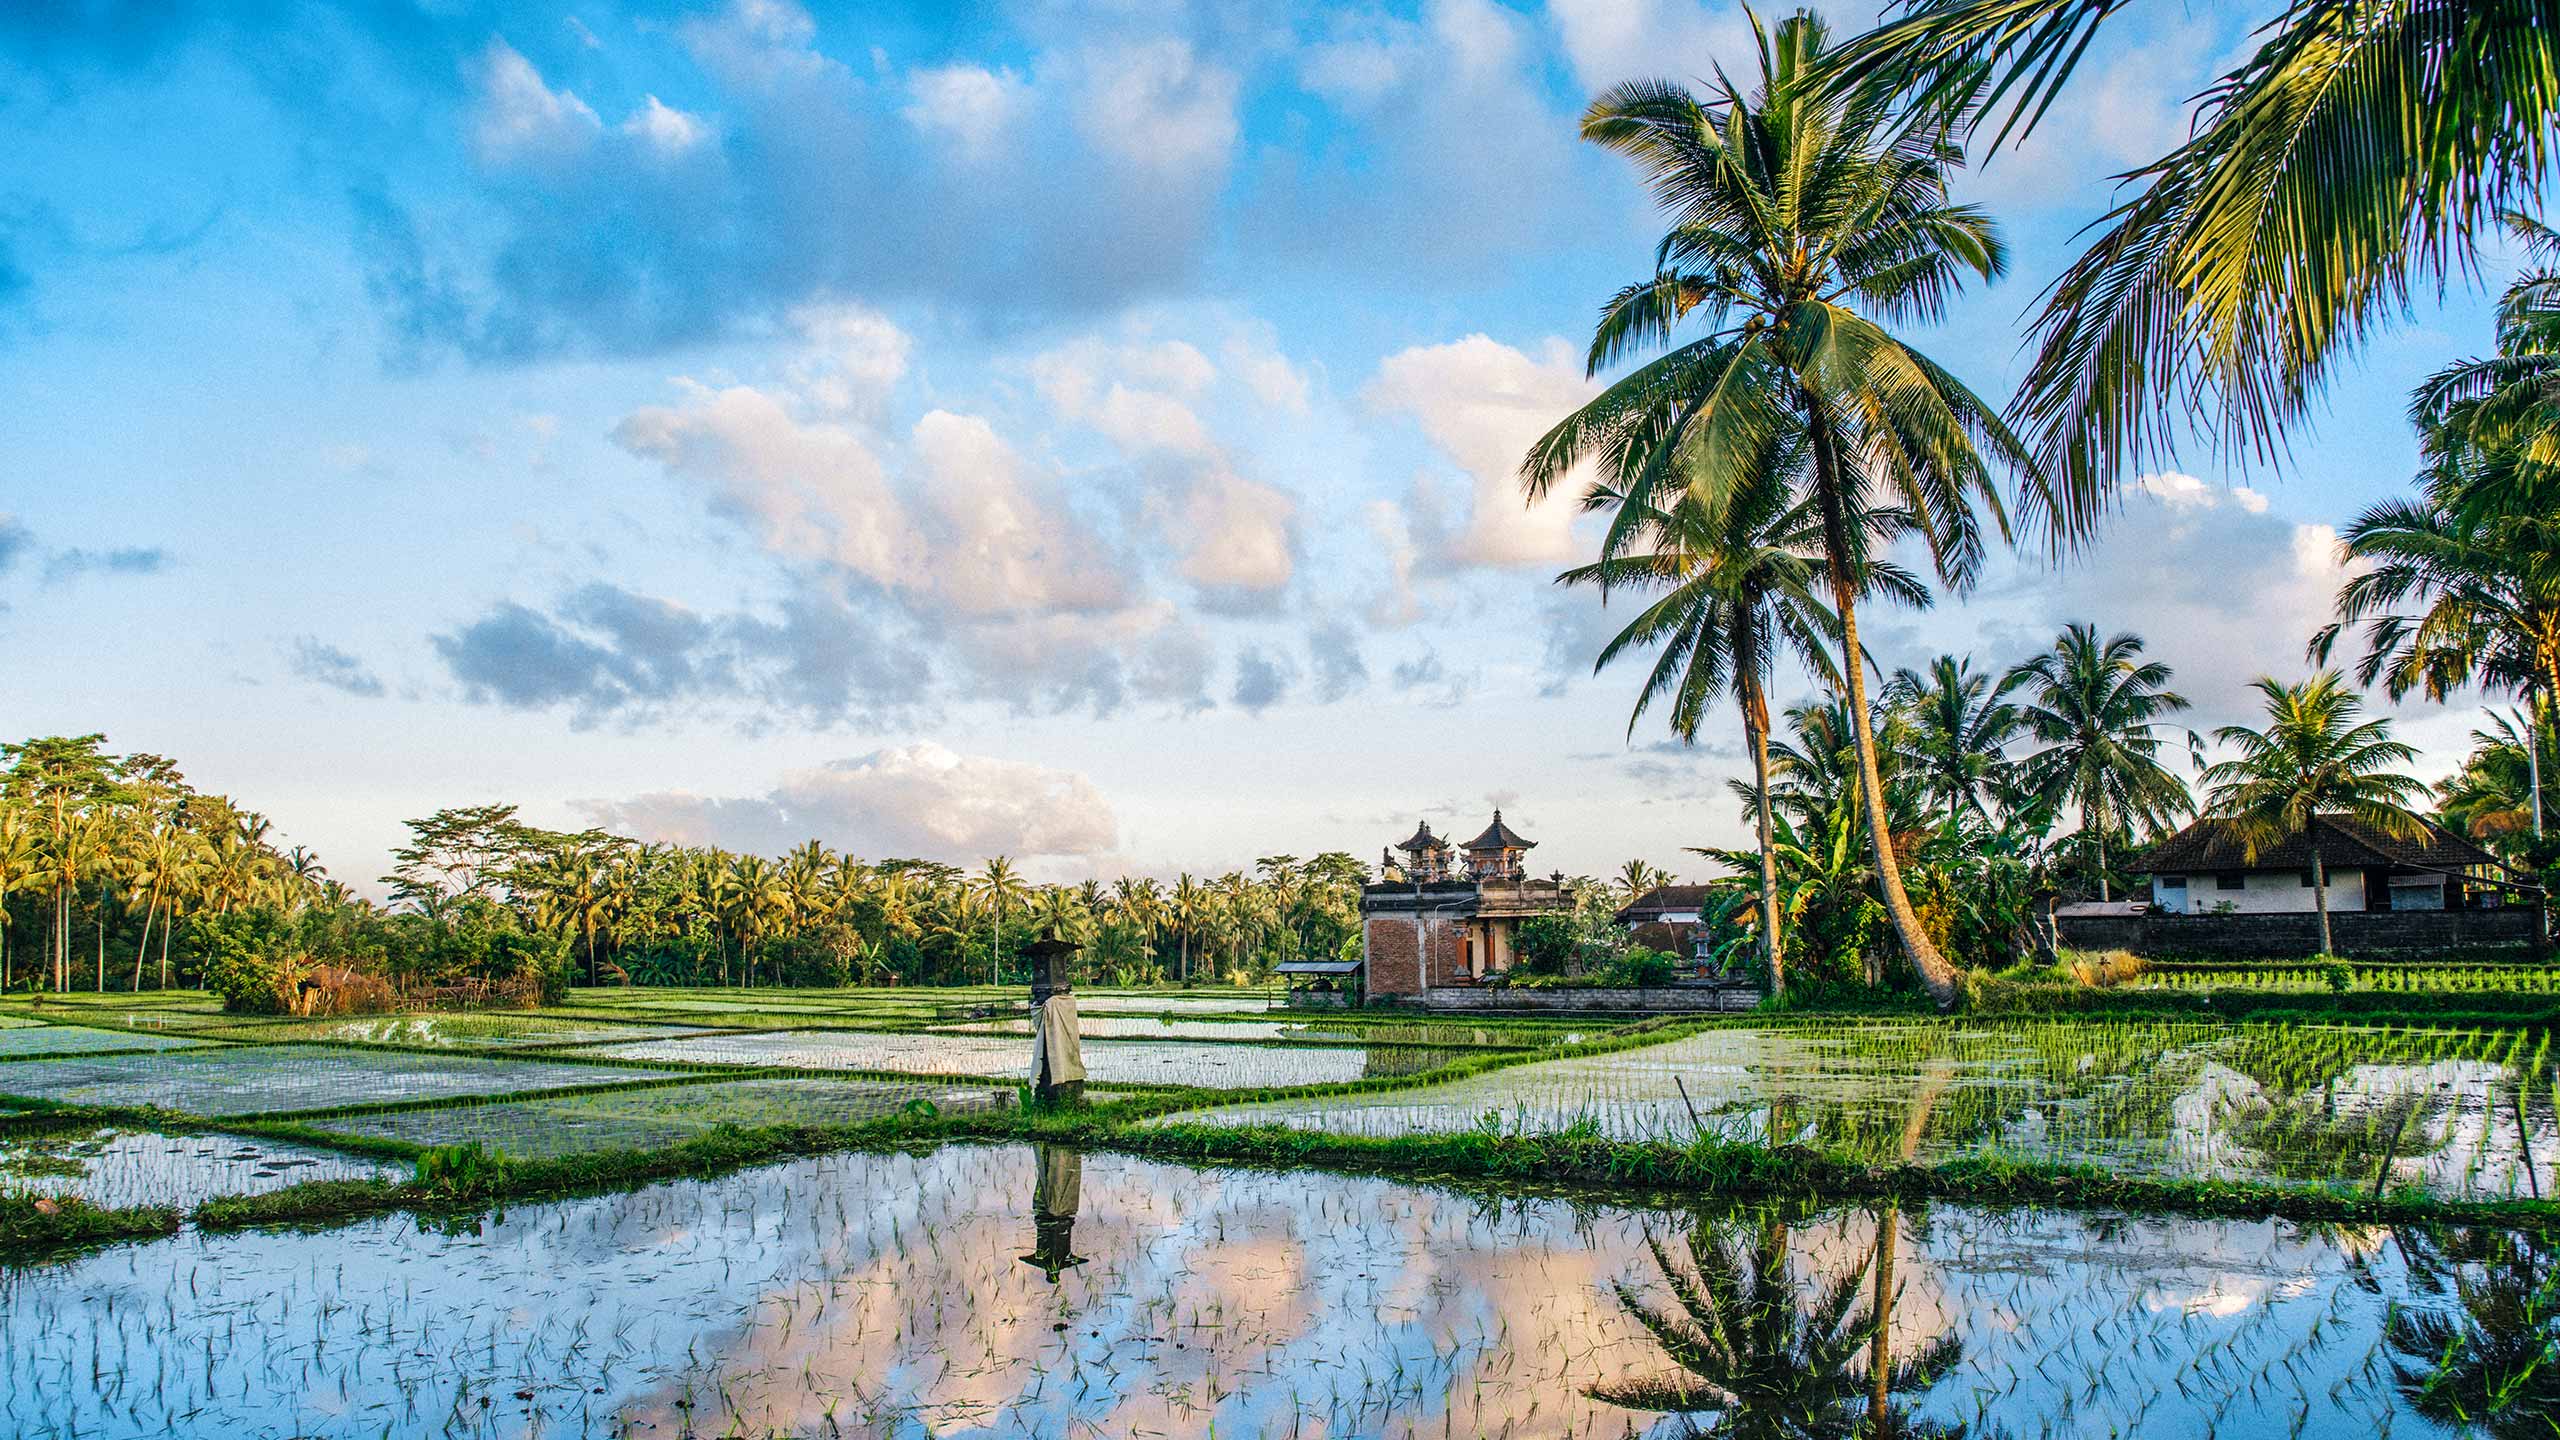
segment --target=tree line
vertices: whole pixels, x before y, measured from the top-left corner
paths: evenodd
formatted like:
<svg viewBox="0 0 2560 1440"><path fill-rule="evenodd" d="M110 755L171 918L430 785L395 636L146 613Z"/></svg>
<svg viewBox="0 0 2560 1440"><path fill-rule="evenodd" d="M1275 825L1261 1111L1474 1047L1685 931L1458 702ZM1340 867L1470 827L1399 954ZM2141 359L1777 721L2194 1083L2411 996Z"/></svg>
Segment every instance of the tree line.
<svg viewBox="0 0 2560 1440"><path fill-rule="evenodd" d="M132 990L204 983L241 1009L283 1008L313 975L342 990L360 978L378 984L383 1001L435 991L465 999L557 997L570 982L705 985L973 984L1023 981L1022 944L1041 934L1079 941L1089 977L1122 984L1260 979L1285 960L1356 953L1358 894L1370 871L1348 853L1274 854L1227 874L1036 885L1003 855L974 870L920 858L865 860L811 840L779 856L639 841L599 829L560 831L531 825L506 803L452 807L412 821L383 884L387 905L356 894L304 846L280 847L265 816L193 786L165 756L109 753L100 733L0 746L0 988Z"/></svg>

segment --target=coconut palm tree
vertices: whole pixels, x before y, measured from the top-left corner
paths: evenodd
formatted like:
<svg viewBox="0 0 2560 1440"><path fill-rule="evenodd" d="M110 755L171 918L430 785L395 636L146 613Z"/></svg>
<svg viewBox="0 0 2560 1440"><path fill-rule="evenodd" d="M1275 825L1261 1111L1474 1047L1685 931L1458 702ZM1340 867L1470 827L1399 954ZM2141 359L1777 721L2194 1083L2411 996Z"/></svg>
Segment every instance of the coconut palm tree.
<svg viewBox="0 0 2560 1440"><path fill-rule="evenodd" d="M2134 192L2106 217L2090 247L2049 290L2034 326L2036 355L2014 405L2048 467L2079 490L2105 487L2124 467L2163 455L2197 416L2229 445L2275 454L2336 364L2428 287L2478 270L2477 236L2538 195L2560 116L2560 8L2540 0L2271 0L2253 50L2206 91L2183 144L2126 176ZM1995 126L1993 145L2024 137L2049 110L2096 31L2129 0L1916 0L1901 18L1827 56L1834 84L1914 96L1923 107Z"/></svg>
<svg viewBox="0 0 2560 1440"><path fill-rule="evenodd" d="M2236 725L2218 728L2215 739L2240 753L2205 770L2211 814L2232 823L2252 859L2261 848L2302 833L2310 850L2323 953L2334 953L2321 834L2325 816L2341 815L2386 835L2415 836L2425 828L2409 807L2427 794L2421 782L2390 769L2416 758L2414 748L2391 738L2387 719L2361 719L2364 701L2334 672L2325 672L2294 686L2263 676L2253 684L2265 699L2270 722L2264 731Z"/></svg>
<svg viewBox="0 0 2560 1440"><path fill-rule="evenodd" d="M2006 747L2022 730L2018 708L1994 690L1991 676L1972 671L1970 660L1942 654L1923 672L1901 668L1885 688L1884 703L1904 713L1914 741L1916 778L1951 816L1966 810L1986 820L1990 817L1989 797L1998 793L2009 764Z"/></svg>
<svg viewBox="0 0 2560 1440"><path fill-rule="evenodd" d="M1195 934L1208 923L1214 907L1214 895L1186 872L1179 875L1171 894L1169 915L1182 935L1180 966L1182 983L1189 984L1192 978L1191 950Z"/></svg>
<svg viewBox="0 0 2560 1440"><path fill-rule="evenodd" d="M1739 709L1755 775L1756 844L1761 859L1760 949L1773 994L1784 994L1785 985L1768 796L1770 713L1765 689L1769 670L1783 649L1819 675L1837 677L1825 642L1838 623L1816 592L1829 589L1819 519L1786 478L1805 455L1798 446L1792 458L1773 453L1759 483L1747 485L1717 517L1683 495L1651 518L1640 547L1561 573L1558 583L1597 585L1604 597L1622 586L1662 592L1603 648L1594 665L1595 673L1632 650L1652 650L1655 659L1629 718L1629 736L1655 700L1670 699L1669 730L1683 744L1694 744L1709 703L1729 696ZM1882 561L1871 564L1865 583L1872 589L1889 588L1910 603L1926 605L1927 588L1901 568ZM1596 485L1585 504L1601 509L1618 502L1614 489Z"/></svg>
<svg viewBox="0 0 2560 1440"><path fill-rule="evenodd" d="M2544 785L2544 774L2560 775L2560 731L2547 713L2538 719L2522 711L2492 714L2488 726L2471 731L2474 748L2461 767L2437 785L2438 811L2445 824L2468 837L2507 847L2560 826L2560 808Z"/></svg>
<svg viewBox="0 0 2560 1440"><path fill-rule="evenodd" d="M2024 732L2040 747L2018 762L2025 788L2049 805L2072 804L2080 811L2082 837L2093 845L2101 899L2111 898L2103 845L2112 825L2152 834L2194 808L2187 786L2161 764L2163 717L2189 709L2189 701L2167 687L2171 672L2165 663L2141 659L2145 646L2141 636L2123 631L2101 642L2093 625L2075 621L2064 628L2049 651L2014 666L2002 680L1998 693L2023 692L2016 716Z"/></svg>
<svg viewBox="0 0 2560 1440"><path fill-rule="evenodd" d="M26 808L0 800L0 994L6 993L15 982L10 961L8 900L13 893L37 893L50 885L52 876L46 864L45 838Z"/></svg>
<svg viewBox="0 0 2560 1440"><path fill-rule="evenodd" d="M972 892L980 902L993 927L993 948L991 952L991 983L1001 984L1002 968L1002 927L1006 914L1021 905L1029 892L1007 857L999 856L988 860Z"/></svg>
<svg viewBox="0 0 2560 1440"><path fill-rule="evenodd" d="M1712 518L1730 507L1778 436L1806 447L1805 497L1819 517L1842 654L1861 655L1855 600L1873 553L1871 513L1892 508L1923 538L1941 580L1962 589L1983 559L1985 520L2005 538L2009 521L1995 484L2000 469L2024 475L2029 503L2059 538L2081 533L2097 505L2056 506L2031 458L1986 402L1884 325L1938 317L1969 274L1988 280L2005 270L2005 252L1986 214L1947 200L1947 179L1962 159L1940 121L1918 120L1872 94L1827 95L1818 77L1829 35L1821 20L1799 14L1770 31L1758 26L1759 91L1748 98L1727 79L1705 101L1670 81L1635 81L1605 92L1584 115L1582 135L1633 159L1671 222L1652 275L1621 290L1604 308L1587 360L1594 374L1642 351L1668 346L1555 427L1529 452L1521 476L1537 497L1586 459L1598 459L1620 495L1601 558L1620 554L1681 489ZM1907 958L1935 999L1951 1004L1955 980L1905 894L1880 803L1868 807L1880 892ZM1842 669L1870 797L1881 797L1862 666ZM1674 334L1694 319L1707 333L1677 344Z"/></svg>

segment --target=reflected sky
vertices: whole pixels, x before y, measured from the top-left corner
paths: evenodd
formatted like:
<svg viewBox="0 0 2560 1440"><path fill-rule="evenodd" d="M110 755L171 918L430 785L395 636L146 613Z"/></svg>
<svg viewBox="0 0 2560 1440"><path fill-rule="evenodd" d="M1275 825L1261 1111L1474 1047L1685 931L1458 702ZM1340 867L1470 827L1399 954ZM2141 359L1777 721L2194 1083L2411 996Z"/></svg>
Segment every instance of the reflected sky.
<svg viewBox="0 0 2560 1440"><path fill-rule="evenodd" d="M2343 1437L2440 1433L2424 1383L2401 1376L2388 1315L2432 1317L2475 1342L2485 1313L2506 1350L2552 1332L2541 1310L2467 1304L2496 1287L2537 1294L2545 1257L2515 1237L2485 1232L2305 1231L2277 1222L2210 1222L1974 1208L1658 1210L1476 1195L1319 1173L1185 1168L1095 1152L1066 1167L1025 1147L948 1146L928 1153L824 1156L706 1181L523 1207L443 1230L400 1217L307 1234L189 1235L0 1275L0 1428L12 1435L843 1435L1600 1436L1747 1433L1774 1375L1819 1404L1795 1434L1845 1434L1862 1421L1881 1328L1895 1416L1911 1431L1962 1424L1970 1434L2292 1434ZM1703 1251L1755 1298L1735 1331L1801 1337L1826 1296L1844 1297L1820 1373L1746 1353L1725 1367L1760 1377L1741 1390L1648 1332L1637 1311L1681 1313ZM1675 1415L1602 1397L1668 1375L1694 1403ZM1037 1219L1065 1212L1076 1264L1044 1267L1023 1258L1062 1239Z"/></svg>

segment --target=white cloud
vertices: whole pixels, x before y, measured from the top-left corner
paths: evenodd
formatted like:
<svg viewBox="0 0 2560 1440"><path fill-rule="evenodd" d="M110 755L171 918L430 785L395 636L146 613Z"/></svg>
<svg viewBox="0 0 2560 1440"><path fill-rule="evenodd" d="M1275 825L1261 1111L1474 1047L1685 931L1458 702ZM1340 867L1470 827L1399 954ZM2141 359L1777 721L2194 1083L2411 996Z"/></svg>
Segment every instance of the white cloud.
<svg viewBox="0 0 2560 1440"><path fill-rule="evenodd" d="M636 410L615 429L616 441L692 481L712 484L718 508L746 522L763 548L784 559L828 565L946 616L996 616L1113 610L1129 603L1129 586L1112 563L1113 553L981 418L937 410L922 416L908 436L906 473L898 477L864 437L837 423L797 419L772 394L744 385L714 391L687 381L684 406Z"/></svg>
<svg viewBox="0 0 2560 1440"><path fill-rule="evenodd" d="M942 603L970 615L1115 611L1130 603L1130 588L1097 538L1066 511L1063 501L1032 483L1020 458L983 419L936 410L921 418L912 434L920 487L931 514L930 587Z"/></svg>
<svg viewBox="0 0 2560 1440"><path fill-rule="evenodd" d="M690 152L709 136L709 125L698 116L666 105L654 94L646 95L643 107L627 117L621 128L624 133L640 141L663 157L672 158Z"/></svg>
<svg viewBox="0 0 2560 1440"><path fill-rule="evenodd" d="M1561 339L1547 342L1538 358L1479 334L1446 344L1410 348L1385 358L1368 392L1369 402L1381 412L1411 414L1427 438L1469 476L1473 498L1465 528L1449 542L1449 559L1457 563L1501 567L1554 565L1579 554L1571 531L1584 482L1569 476L1535 504L1526 503L1517 475L1520 462L1534 441L1594 391L1568 346Z"/></svg>
<svg viewBox="0 0 2560 1440"><path fill-rule="evenodd" d="M2063 622L2084 619L2106 634L2129 629L2144 637L2150 654L2173 667L2173 686L2196 703L2196 712L2182 719L2201 728L2255 716L2247 682L2264 673L2295 680L2312 671L2304 650L2312 632L2330 618L2337 589L2349 573L2331 526L2273 514L2262 495L2174 473L2143 477L2092 547L2058 575L2031 566L1987 599L2000 608L2021 601L2023 612L1969 647L2001 666L2046 643ZM1950 622L1969 618L1950 609ZM1924 618L1923 632L1939 628Z"/></svg>
<svg viewBox="0 0 2560 1440"><path fill-rule="evenodd" d="M1194 177L1222 171L1238 138L1238 77L1230 70L1199 58L1185 40L1168 38L1094 53L1086 57L1086 83L1076 117L1079 127L1103 154L1133 169L1170 177Z"/></svg>
<svg viewBox="0 0 2560 1440"><path fill-rule="evenodd" d="M829 412L875 412L907 371L913 347L912 338L887 317L859 304L812 304L793 311L791 321L811 350L790 368L793 382L811 403Z"/></svg>
<svg viewBox="0 0 2560 1440"><path fill-rule="evenodd" d="M1180 573L1197 585L1232 591L1269 593L1287 586L1295 566L1297 504L1290 496L1272 487L1246 479L1218 466L1204 471L1178 500L1159 506L1159 519L1167 541L1180 548Z"/></svg>
<svg viewBox="0 0 2560 1440"><path fill-rule="evenodd" d="M1739 78L1748 76L1754 41L1747 21L1736 6L1704 6L1693 0L1550 0L1547 12L1557 28L1577 83L1590 92L1632 79L1663 78L1694 84L1712 76L1718 62Z"/></svg>
<svg viewBox="0 0 2560 1440"><path fill-rule="evenodd" d="M685 403L674 407L644 407L623 418L612 434L624 448L660 462L670 471L713 486L718 507L748 523L763 547L782 557L831 564L888 587L911 580L922 541L877 456L859 435L837 424L800 422L771 394L743 384L714 390L686 379L678 382Z"/></svg>
<svg viewBox="0 0 2560 1440"><path fill-rule="evenodd" d="M900 113L918 131L941 137L965 158L977 160L993 155L1031 108L1030 87L1010 70L999 72L964 63L920 70L908 79L911 101Z"/></svg>
<svg viewBox="0 0 2560 1440"><path fill-rule="evenodd" d="M521 158L555 160L571 155L592 140L602 127L594 111L573 92L550 90L533 64L501 39L493 39L477 59L473 77L479 91L479 105L473 124L473 141L485 161L500 162Z"/></svg>
<svg viewBox="0 0 2560 1440"><path fill-rule="evenodd" d="M1311 387L1306 375L1259 332L1240 332L1230 336L1222 352L1230 368L1263 405L1301 417L1309 412Z"/></svg>
<svg viewBox="0 0 2560 1440"><path fill-rule="evenodd" d="M959 754L933 742L921 742L789 772L765 796L725 798L664 791L616 801L587 801L579 806L600 824L645 839L684 844L715 843L773 854L810 837L866 858L914 857L970 865L999 854L1015 857L1092 857L1116 848L1119 824L1107 797L1084 775L1027 762Z"/></svg>

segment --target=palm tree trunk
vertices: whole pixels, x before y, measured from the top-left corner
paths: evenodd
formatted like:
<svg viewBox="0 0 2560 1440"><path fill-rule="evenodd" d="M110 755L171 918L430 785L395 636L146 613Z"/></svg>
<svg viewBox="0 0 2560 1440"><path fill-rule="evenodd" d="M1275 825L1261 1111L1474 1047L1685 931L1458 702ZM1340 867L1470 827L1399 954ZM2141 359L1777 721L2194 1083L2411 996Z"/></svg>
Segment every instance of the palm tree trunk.
<svg viewBox="0 0 2560 1440"><path fill-rule="evenodd" d="M155 883L152 893L146 904L145 923L138 942L131 990L138 994L142 988L142 976L157 900L158 885Z"/></svg>
<svg viewBox="0 0 2560 1440"><path fill-rule="evenodd" d="M1891 1341L1892 1314L1896 1297L1895 1269L1898 1250L1899 1203L1890 1204L1878 1213L1875 1245L1874 1288L1871 1310L1874 1327L1869 1353L1870 1407L1865 1435L1882 1440L1890 1434L1892 1378Z"/></svg>
<svg viewBox="0 0 2560 1440"><path fill-rule="evenodd" d="M2092 829L2092 842L2100 893L2102 903L2111 899L2109 880L2105 861L2104 832L2102 826Z"/></svg>
<svg viewBox="0 0 2560 1440"><path fill-rule="evenodd" d="M1743 706L1746 735L1752 751L1755 778L1756 832L1760 871L1760 905L1764 962L1773 996L1784 996L1785 982L1774 844L1774 831L1769 794L1770 774L1768 740L1769 719L1765 697L1755 677L1746 680Z"/></svg>
<svg viewBox="0 0 2560 1440"><path fill-rule="evenodd" d="M101 879L101 895L95 913L97 935L96 954L96 992L104 994L104 969L106 942L106 912L109 889L107 882Z"/></svg>
<svg viewBox="0 0 2560 1440"><path fill-rule="evenodd" d="M2318 913L2322 954L2327 955L2335 954L2330 914L2326 896L2326 881L2325 864L2313 829L2309 834L2312 852L2316 909Z"/></svg>
<svg viewBox="0 0 2560 1440"><path fill-rule="evenodd" d="M1851 548L1836 481L1837 465L1824 428L1816 423L1814 455L1835 604L1841 626L1842 666L1851 712L1860 779L1881 898L1905 952L1925 990L1942 1009L1951 1007L1956 997L1954 971L1927 936L1904 887L1892 845L1868 701L1855 609L1857 578L1850 572Z"/></svg>
<svg viewBox="0 0 2560 1440"><path fill-rule="evenodd" d="M174 913L169 920L162 925L162 942L159 972L160 988L165 990L169 987L170 973L168 956L171 932L174 928Z"/></svg>

